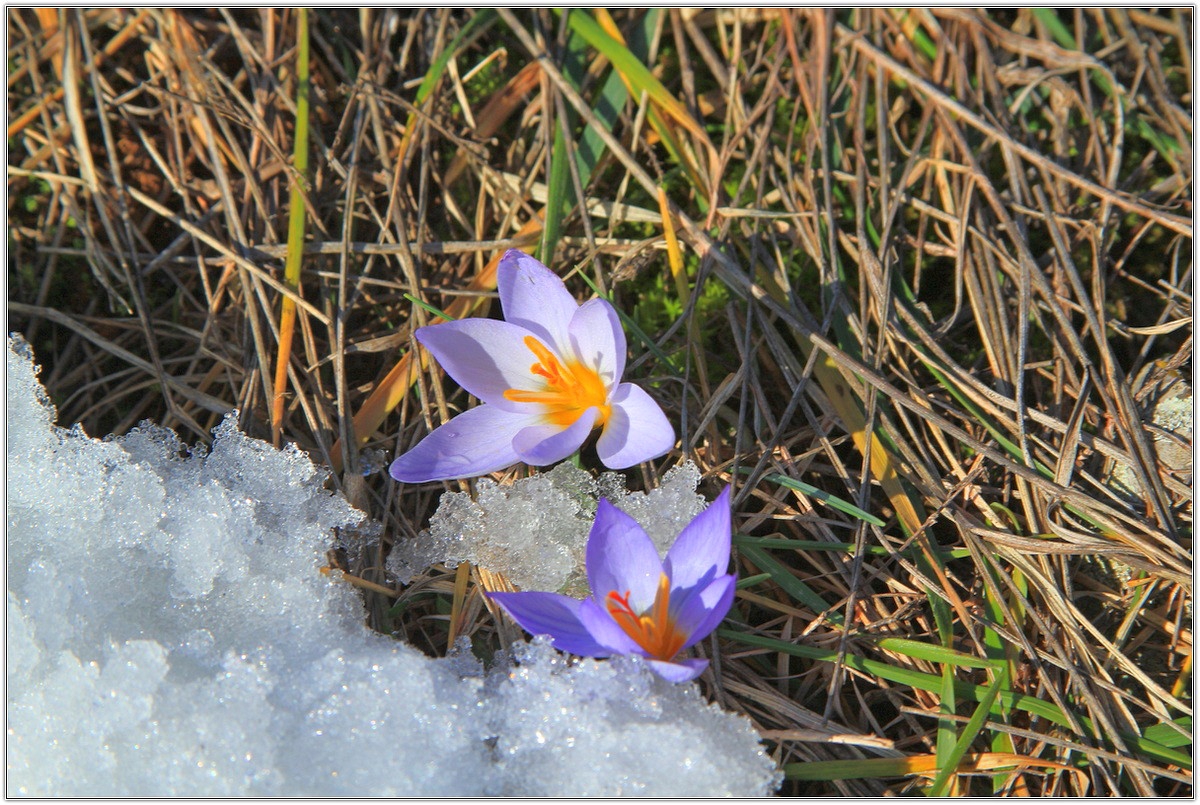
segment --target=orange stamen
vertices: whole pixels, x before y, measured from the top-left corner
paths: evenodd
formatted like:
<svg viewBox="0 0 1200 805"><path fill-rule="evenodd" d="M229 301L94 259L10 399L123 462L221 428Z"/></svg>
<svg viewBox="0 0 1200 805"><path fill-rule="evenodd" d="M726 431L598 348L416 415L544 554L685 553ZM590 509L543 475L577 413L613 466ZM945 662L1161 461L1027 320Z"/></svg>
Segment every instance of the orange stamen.
<svg viewBox="0 0 1200 805"><path fill-rule="evenodd" d="M611 407L607 404L608 394L606 386L596 371L576 361L560 362L554 353L532 335L524 337L524 343L539 361L531 366L531 372L545 380L542 390L507 389L503 396L510 401L538 403L544 406L546 419L551 423L565 428L574 423L588 408L595 407L601 412L595 425L604 425L611 412Z"/></svg>
<svg viewBox="0 0 1200 805"><path fill-rule="evenodd" d="M622 595L613 590L607 594L607 608L609 613L621 627L651 658L666 661L672 660L681 649L686 641L686 635L680 631L669 614L670 581L665 574L661 574L659 584L654 603L647 613L639 615L634 612L628 600L630 594L628 590Z"/></svg>

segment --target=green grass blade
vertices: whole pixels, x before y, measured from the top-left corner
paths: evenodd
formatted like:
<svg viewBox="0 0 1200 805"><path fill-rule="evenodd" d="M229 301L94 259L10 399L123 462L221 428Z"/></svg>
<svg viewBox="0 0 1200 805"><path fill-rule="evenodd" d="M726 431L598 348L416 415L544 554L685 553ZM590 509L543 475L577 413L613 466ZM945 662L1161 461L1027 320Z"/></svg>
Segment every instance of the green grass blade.
<svg viewBox="0 0 1200 805"><path fill-rule="evenodd" d="M960 667L977 668L997 668L999 664L994 661L977 657L942 646L905 638L882 638L877 643L879 648L901 654L908 657Z"/></svg>
<svg viewBox="0 0 1200 805"><path fill-rule="evenodd" d="M942 679L939 675L899 668L886 663L847 653L841 657L846 666L891 682L934 693L941 692ZM722 627L717 630L720 637L749 645L818 661L836 662L839 656L836 649L820 649ZM1072 730L1070 719L1053 703L1025 694L1000 690L993 705L994 712L1002 706L1023 711L1044 719L1067 729ZM1188 770L1192 769L1192 760L1190 756L1143 736L1120 731L1120 736L1127 743L1146 755ZM989 694L988 686L955 681L956 695L981 703ZM1093 722L1086 716L1076 713L1075 717L1090 737L1094 734Z"/></svg>
<svg viewBox="0 0 1200 805"><path fill-rule="evenodd" d="M915 773L911 759L906 756L896 758L876 758L824 761L785 764L783 768L785 777L790 780L824 781L902 777Z"/></svg>
<svg viewBox="0 0 1200 805"><path fill-rule="evenodd" d="M637 93L646 92L650 98L661 110L697 135L703 137L703 130L690 115L686 109L630 50L605 32L591 15L581 10L571 10L567 17L569 26L609 60L617 70L627 78Z"/></svg>
<svg viewBox="0 0 1200 805"><path fill-rule="evenodd" d="M431 314L441 318L447 321L455 321L454 317L446 313L440 309L418 298L411 293L405 292L403 295L407 300L425 310Z"/></svg>
<svg viewBox="0 0 1200 805"><path fill-rule="evenodd" d="M431 65L420 85L415 96L414 105L418 107L426 101L443 76L450 61L458 51L486 31L498 16L494 9L485 9L474 14L466 23L461 30ZM415 131L417 113L413 112L408 115L400 145L397 151L398 159L403 160Z"/></svg>
<svg viewBox="0 0 1200 805"><path fill-rule="evenodd" d="M1191 745L1192 717L1182 717L1172 722L1162 723L1148 727L1145 731L1144 737L1169 748L1174 748ZM1180 732L1181 728L1184 732Z"/></svg>
<svg viewBox="0 0 1200 805"><path fill-rule="evenodd" d="M1078 44L1073 34L1059 18L1054 8L1036 8L1032 10L1033 16L1042 24L1061 47L1070 50L1078 50Z"/></svg>
<svg viewBox="0 0 1200 805"><path fill-rule="evenodd" d="M769 573L762 573L743 578L739 578L736 583L736 589L747 589L771 578Z"/></svg>
<svg viewBox="0 0 1200 805"><path fill-rule="evenodd" d="M927 792L929 796L936 797L943 796L962 759L982 729L999 693L1008 687L1006 671L1002 668L1000 672L1000 677L994 684L987 686L986 694L965 726L962 734L944 757L938 752L939 771Z"/></svg>
<svg viewBox="0 0 1200 805"><path fill-rule="evenodd" d="M842 512L858 519L880 527L886 526L886 522L879 518L844 500L804 482L776 473L763 476L763 480L767 480L821 501L832 508ZM742 473L747 474L751 473L751 468L738 468Z"/></svg>
<svg viewBox="0 0 1200 805"><path fill-rule="evenodd" d="M304 246L307 179L309 155L309 31L307 8L299 8L297 14L297 82L296 121L293 146L293 166L296 181L290 186L287 249L285 261L284 282L287 287L299 292ZM285 391L287 386L287 369L290 358L297 314L295 302L290 296L284 296L281 306L278 347L275 370L271 408L272 436L274 445L279 446L281 438Z"/></svg>
<svg viewBox="0 0 1200 805"><path fill-rule="evenodd" d="M552 261L555 248L561 235L563 222L569 215L573 206L569 160L573 159L564 130L573 131L577 122L574 112L565 104L560 107L551 103L548 97L544 103L554 111L561 107L565 112L567 119L561 120L557 114L549 115L553 121L553 138L548 178L545 223L537 256L544 263L548 264ZM579 37L572 34L568 36L562 67L563 77L577 90L581 89L586 77L587 67L585 60L586 43Z"/></svg>
<svg viewBox="0 0 1200 805"><path fill-rule="evenodd" d="M445 72L450 60L461 49L483 33L498 18L494 9L485 9L476 13L466 22L461 30L433 63L419 87L413 104L419 106L427 99ZM410 115L410 125L414 116Z"/></svg>
<svg viewBox="0 0 1200 805"><path fill-rule="evenodd" d="M938 768L944 772L947 768L953 769L955 765L952 758L957 741L957 736L954 719L939 717L936 728L935 756ZM957 701L953 668L949 665L942 665L939 710L942 716L955 715Z"/></svg>

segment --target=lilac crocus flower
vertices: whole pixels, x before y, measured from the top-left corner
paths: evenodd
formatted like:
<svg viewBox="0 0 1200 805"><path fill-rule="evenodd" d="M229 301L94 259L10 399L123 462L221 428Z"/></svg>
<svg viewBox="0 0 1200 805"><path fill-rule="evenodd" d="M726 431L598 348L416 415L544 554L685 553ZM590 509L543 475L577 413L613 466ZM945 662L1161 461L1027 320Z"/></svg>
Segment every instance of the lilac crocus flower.
<svg viewBox="0 0 1200 805"><path fill-rule="evenodd" d="M490 593L527 632L550 635L556 648L573 654L596 657L633 653L645 657L656 673L674 683L695 679L708 665L708 659L678 659L679 654L714 630L732 606L736 577L727 573L731 540L729 488L685 527L662 561L647 533L629 516L602 498L586 549L586 569L592 596L581 601L561 594L545 592Z"/></svg>
<svg viewBox="0 0 1200 805"><path fill-rule="evenodd" d="M638 386L620 382L625 364L626 340L613 306L601 298L578 305L560 278L533 257L511 249L499 261L497 283L505 321L471 318L420 328L414 335L460 385L483 402L440 426L390 465L390 473L396 480L409 483L472 477L503 469L518 462L539 466L555 463L577 451L595 428L602 428L596 447L600 460L611 469L623 469L664 454L674 445L675 432L656 402Z"/></svg>

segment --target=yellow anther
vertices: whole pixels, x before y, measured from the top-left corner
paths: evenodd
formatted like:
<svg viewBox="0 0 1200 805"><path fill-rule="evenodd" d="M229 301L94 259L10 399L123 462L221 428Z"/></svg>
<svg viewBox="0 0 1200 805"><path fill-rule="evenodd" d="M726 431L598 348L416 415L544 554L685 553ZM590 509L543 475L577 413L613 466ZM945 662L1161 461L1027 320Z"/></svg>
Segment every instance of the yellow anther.
<svg viewBox="0 0 1200 805"><path fill-rule="evenodd" d="M588 408L595 407L600 411L596 426L604 425L612 409L607 403L608 395L607 388L597 372L593 369L573 360L563 363L543 344L532 335L524 337L524 343L539 361L531 366L531 373L545 379L542 389L507 389L503 396L510 401L537 403L543 406L546 419L551 423L565 428L574 423Z"/></svg>

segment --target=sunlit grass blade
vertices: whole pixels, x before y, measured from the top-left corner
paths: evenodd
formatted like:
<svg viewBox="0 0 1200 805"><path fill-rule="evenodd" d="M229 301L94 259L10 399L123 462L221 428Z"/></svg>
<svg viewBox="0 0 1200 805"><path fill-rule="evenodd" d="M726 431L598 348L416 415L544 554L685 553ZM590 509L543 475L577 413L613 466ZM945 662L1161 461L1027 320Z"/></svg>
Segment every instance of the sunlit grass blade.
<svg viewBox="0 0 1200 805"><path fill-rule="evenodd" d="M994 661L977 657L947 647L906 638L882 638L878 643L879 648L916 659L968 668L998 668L998 664Z"/></svg>
<svg viewBox="0 0 1200 805"><path fill-rule="evenodd" d="M662 222L663 233L667 246L669 268L679 299L680 309L686 309L691 293L679 241L676 235L674 223L664 188L659 185L657 194ZM699 318L693 313L687 321L688 343L692 351L693 362L702 393L706 399L711 395ZM720 439L714 431L713 437L714 443Z"/></svg>
<svg viewBox="0 0 1200 805"><path fill-rule="evenodd" d="M1167 747L1174 748L1192 745L1192 736L1193 720L1189 715L1170 722L1156 724L1147 728L1144 734L1146 738Z"/></svg>
<svg viewBox="0 0 1200 805"><path fill-rule="evenodd" d="M575 10L568 13L568 24L592 46L605 55L619 72L629 80L635 95L644 91L659 108L698 137L707 138L704 130L692 117L683 104L679 102L639 59L634 56L623 44L608 34L589 13Z"/></svg>
<svg viewBox="0 0 1200 805"><path fill-rule="evenodd" d="M702 211L707 211L706 199L710 189L692 153L677 135L677 128L680 124L671 117L660 113L658 104L652 103L647 110L646 118L673 160L682 167L690 183L700 194L697 198L697 202ZM610 13L604 8L595 9L596 21L602 30L617 44L613 47L627 48L633 62L640 65L642 61L625 40ZM621 69L621 65L614 61L615 71L621 78L629 92L634 98L640 98L643 89ZM715 149L698 125L694 127L684 125L696 135L699 130L702 141L710 154L715 154ZM572 16L585 13L579 10L571 12ZM674 96L669 96L672 101L678 103ZM655 12L662 13L662 9Z"/></svg>
<svg viewBox="0 0 1200 805"><path fill-rule="evenodd" d="M296 120L293 150L293 164L294 180L290 188L287 250L284 279L285 285L299 294L305 232L305 186L307 182L309 142L309 38L307 9L297 9L297 40L298 48L296 64L297 85ZM273 443L277 448L281 441L284 400L287 384L287 373L296 322L296 304L292 297L284 294L282 301L271 413Z"/></svg>
<svg viewBox="0 0 1200 805"><path fill-rule="evenodd" d="M984 585L984 601L991 623L1006 624L1017 633L1023 633L1023 605L1016 595L1003 602L996 599L1000 588L996 573L989 561L984 562L983 570L991 576L992 583ZM987 656L994 662L1004 664L1005 673L993 673L993 685L1009 686L1018 671L1019 653L1018 649L1002 637L997 630L989 627L984 623L983 639ZM1010 734L996 730L992 738L991 747L994 752L1012 753L1017 750ZM1028 791L1023 776L1014 781L1013 790L1016 795L1027 795ZM1014 569L1009 573L1015 584L1022 585L1025 581L1019 570ZM1010 714L1002 703L1000 707L1002 720L1008 722ZM993 793L997 792L1006 784L997 778L993 783ZM1005 607L1001 604L1007 604L1007 610L1012 613L1016 623L1008 624ZM1027 586L1021 593L1027 594Z"/></svg>
<svg viewBox="0 0 1200 805"><path fill-rule="evenodd" d="M861 455L870 454L872 474L883 488L885 494L895 510L902 526L909 535L919 530L924 517L917 504L912 501L901 483L893 458L877 435L867 432L865 418L860 404L854 396L848 383L832 358L824 353L817 357L814 370L818 382L833 406L843 426L850 434Z"/></svg>
<svg viewBox="0 0 1200 805"><path fill-rule="evenodd" d="M472 563L464 561L457 566L454 583L447 639L447 650L451 648L457 638L461 625L463 606L466 596Z"/></svg>
<svg viewBox="0 0 1200 805"><path fill-rule="evenodd" d="M418 298L410 293L406 292L402 295L409 301L425 310L425 311L446 321L452 321L456 319L435 306L428 303Z"/></svg>
<svg viewBox="0 0 1200 805"><path fill-rule="evenodd" d="M904 487L897 470L897 464L881 438L875 432L868 432L864 413L859 401L852 392L850 384L830 355L821 353L814 364L814 374L861 455L870 457L870 469L894 508L904 532L909 535L921 533L916 542L923 549L917 563L929 577L943 581L941 589L947 598L929 592L928 597L940 636L946 645L950 644L953 630L950 611L952 606L963 620L967 619L965 608L949 584L934 552L934 547L921 527L925 515L919 501L915 501ZM800 339L802 346L809 342L805 339Z"/></svg>
<svg viewBox="0 0 1200 805"><path fill-rule="evenodd" d="M955 722L952 718L939 717L936 728L935 755L939 769L953 769L953 757L957 737ZM953 667L946 663L942 668L939 695L939 711L942 716L953 716L956 712L956 693ZM957 778L950 780L948 775L946 780L951 782L950 796L960 795Z"/></svg>

